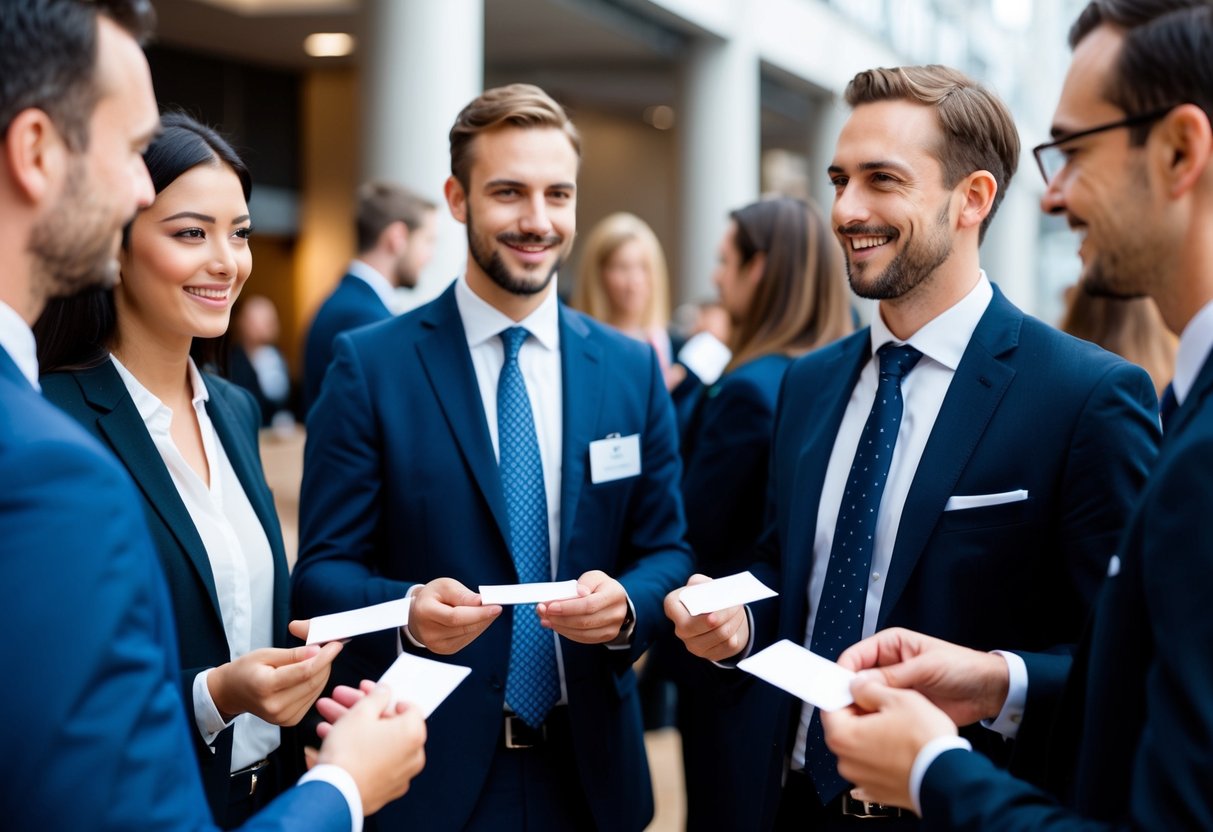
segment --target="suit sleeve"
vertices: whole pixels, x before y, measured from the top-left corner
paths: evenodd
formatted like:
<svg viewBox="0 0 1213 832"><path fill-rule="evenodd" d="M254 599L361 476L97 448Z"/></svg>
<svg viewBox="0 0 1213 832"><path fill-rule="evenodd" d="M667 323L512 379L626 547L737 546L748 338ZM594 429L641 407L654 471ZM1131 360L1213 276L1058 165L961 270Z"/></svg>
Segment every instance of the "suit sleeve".
<svg viewBox="0 0 1213 832"><path fill-rule="evenodd" d="M0 722L0 745L5 751L4 777L0 778L0 812L12 828L127 830L213 830L191 750L177 682L177 657L168 596L133 489L118 465L84 442L36 441L0 449L0 472L13 487L0 490L1 584L9 590L0 609L0 628L13 635L7 655L12 668L24 671L0 689L6 719ZM249 829L287 829L279 820L306 802L315 829L349 830L349 812L336 788L320 785L306 794L281 798L282 806L268 809Z"/></svg>
<svg viewBox="0 0 1213 832"><path fill-rule="evenodd" d="M685 540L685 519L679 488L681 469L673 408L654 353L650 350L649 386L645 429L642 438L643 471L628 511L629 532L625 539L626 553L623 560L631 562L618 577L636 610L636 626L633 634L631 651L619 651L621 657L637 658L669 624L663 612L664 596L685 582L691 573L692 558Z"/></svg>

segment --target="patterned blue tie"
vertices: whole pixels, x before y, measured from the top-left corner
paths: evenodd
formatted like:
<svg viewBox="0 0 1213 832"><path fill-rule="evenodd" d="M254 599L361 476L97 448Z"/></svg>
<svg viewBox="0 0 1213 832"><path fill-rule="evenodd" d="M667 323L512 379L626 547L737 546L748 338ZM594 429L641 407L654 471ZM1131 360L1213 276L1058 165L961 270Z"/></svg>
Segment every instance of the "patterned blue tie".
<svg viewBox="0 0 1213 832"><path fill-rule="evenodd" d="M498 384L497 409L500 460L499 469L507 508L512 555L520 583L551 581L551 558L546 495L540 454L530 402L517 356L530 332L520 327L512 327L501 333L505 357ZM553 634L540 626L538 617L532 609L516 608L513 613L512 645L505 695L509 707L531 727L538 728L561 695Z"/></svg>
<svg viewBox="0 0 1213 832"><path fill-rule="evenodd" d="M903 410L900 383L922 356L914 347L886 344L878 350L880 373L875 398L858 444L840 506L824 584L815 619L810 650L833 661L848 647L860 640L861 636L879 507L889 471ZM819 711L814 711L807 734L805 765L823 805L828 804L848 786L839 775L836 759L826 746Z"/></svg>

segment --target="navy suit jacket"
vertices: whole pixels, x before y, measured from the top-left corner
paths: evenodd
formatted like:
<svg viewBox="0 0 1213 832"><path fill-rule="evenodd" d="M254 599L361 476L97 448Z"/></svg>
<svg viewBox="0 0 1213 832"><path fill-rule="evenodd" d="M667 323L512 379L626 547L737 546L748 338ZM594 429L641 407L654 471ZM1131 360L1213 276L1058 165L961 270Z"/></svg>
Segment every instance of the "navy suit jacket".
<svg viewBox="0 0 1213 832"><path fill-rule="evenodd" d="M12 829L132 830L213 829L182 709L175 629L169 599L136 492L122 466L73 420L41 398L0 348L0 526L0 584L7 591L0 607L0 628L11 635L4 650L12 679L0 688L0 710L11 717L0 722L0 818ZM242 828L249 830L349 830L350 816L340 792L325 783L309 783L285 793Z"/></svg>
<svg viewBox="0 0 1213 832"><path fill-rule="evenodd" d="M449 576L470 587L519 581L509 552L505 498L453 285L439 299L402 317L338 337L335 359L310 421L301 499L301 552L291 588L295 614L312 616L400 598L415 584ZM604 830L642 829L652 815L652 799L632 663L668 623L661 609L665 594L685 582L691 567L678 488L680 469L672 408L652 349L560 305L563 450L558 580L572 579L597 568L623 583L637 615L631 651L560 640L577 769L596 820ZM384 828L441 830L461 828L476 803L501 735L513 609L508 607L499 620L456 655L429 657L471 667L472 673L428 721L427 766L405 797L383 810ZM640 435L642 474L596 485L590 482L588 444L611 434ZM397 634L390 632L354 639L339 659L358 677L377 678L396 657Z"/></svg>
<svg viewBox="0 0 1213 832"><path fill-rule="evenodd" d="M310 328L305 344L303 405L305 412L318 400L326 371L333 358L334 342L338 335L347 331L391 318L392 314L372 287L363 280L351 274L347 274L318 310Z"/></svg>
<svg viewBox="0 0 1213 832"><path fill-rule="evenodd" d="M964 829L1206 829L1213 825L1213 618L1208 611L1213 592L1213 529L1207 519L1213 493L1213 361L1207 360L1192 390L1171 420L1157 463L1126 528L1115 571L1106 581L1088 634L1076 655L1065 693L1050 703L1048 694L1057 692L1056 675L1029 661L1029 703L1022 722L1025 730L1035 724L1054 725L1048 753L1057 766L1050 772L1051 795L1018 781L969 754L947 752L929 767L922 789L923 814L930 826Z"/></svg>
<svg viewBox="0 0 1213 832"><path fill-rule="evenodd" d="M120 459L140 490L141 502L170 591L178 634L178 652L182 662L181 683L188 723L194 724L192 688L196 674L231 660L208 554L181 496L116 368L109 361L88 370L43 376L43 395L82 424L84 428ZM259 411L253 397L241 388L209 374L204 377L209 393L207 411L218 437L268 538L274 563L273 630L276 646L286 646L289 596L289 576L279 522L258 454ZM209 749L196 729L191 734L211 809L221 818L227 811L233 729L224 730ZM292 730L283 729L282 782L289 785L303 771Z"/></svg>
<svg viewBox="0 0 1213 832"><path fill-rule="evenodd" d="M1156 455L1158 432L1155 391L1146 372L1099 348L1066 335L1019 311L996 289L962 356L926 445L905 502L875 628L902 626L982 650L1000 648L1039 651L1077 643L1128 515ZM829 457L853 387L871 352L867 328L796 361L786 375L776 420L771 479L774 524L762 546L766 558L757 574L781 592L778 604L754 604L755 650L783 637L802 643L808 614L807 595L819 503ZM950 496L995 494L1027 489L1025 501L951 511L944 509ZM800 703L780 726L780 753L762 775L777 784L781 752L792 743ZM978 727L970 739L989 754L1005 754L996 735Z"/></svg>

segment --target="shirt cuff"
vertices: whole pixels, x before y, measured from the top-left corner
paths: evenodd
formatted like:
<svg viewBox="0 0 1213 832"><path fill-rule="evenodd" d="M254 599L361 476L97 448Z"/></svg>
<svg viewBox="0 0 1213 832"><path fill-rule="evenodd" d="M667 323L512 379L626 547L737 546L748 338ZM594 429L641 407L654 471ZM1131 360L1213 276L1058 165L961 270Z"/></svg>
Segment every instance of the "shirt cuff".
<svg viewBox="0 0 1213 832"><path fill-rule="evenodd" d="M1014 739L1017 735L1026 705L1028 682L1028 676L1025 663L1022 657L1014 653L998 650L992 652L1002 657L1007 663L1009 674L1008 694L1001 711L994 720L986 719L981 721L982 726L998 733L1007 739Z"/></svg>
<svg viewBox="0 0 1213 832"><path fill-rule="evenodd" d="M299 779L298 784L314 781L325 782L335 787L346 801L351 816L351 832L362 832L364 821L361 796L357 786L351 774L341 767L331 764L317 764Z"/></svg>
<svg viewBox="0 0 1213 832"><path fill-rule="evenodd" d="M608 650L627 650L631 648L632 644L632 639L636 625L636 615L634 606L625 591L625 598L628 609L626 626L622 627L616 638L606 644Z"/></svg>
<svg viewBox="0 0 1213 832"><path fill-rule="evenodd" d="M398 627L398 650L398 654L403 652L403 644L399 639L401 634L415 647L419 649L428 650L426 646L412 636L407 624ZM421 588L423 584L414 584L407 592L405 597L411 599Z"/></svg>
<svg viewBox="0 0 1213 832"><path fill-rule="evenodd" d="M749 634L749 638L743 650L733 657L720 661L713 661L712 664L723 669L736 669L737 664L749 656L752 651L754 643L754 624L751 612L748 605L744 608L746 614Z"/></svg>
<svg viewBox="0 0 1213 832"><path fill-rule="evenodd" d="M235 719L225 722L213 701L207 681L208 676L214 668L209 668L195 675L192 689L193 701L193 710L196 726L204 741L208 746L212 745L220 733L234 723Z"/></svg>
<svg viewBox="0 0 1213 832"><path fill-rule="evenodd" d="M971 751L972 747L969 741L961 737L953 735L945 735L930 740L919 752L911 768L909 782L909 792L914 813L922 818L922 811L920 799L920 793L923 780L928 769L938 756L947 751L957 749Z"/></svg>

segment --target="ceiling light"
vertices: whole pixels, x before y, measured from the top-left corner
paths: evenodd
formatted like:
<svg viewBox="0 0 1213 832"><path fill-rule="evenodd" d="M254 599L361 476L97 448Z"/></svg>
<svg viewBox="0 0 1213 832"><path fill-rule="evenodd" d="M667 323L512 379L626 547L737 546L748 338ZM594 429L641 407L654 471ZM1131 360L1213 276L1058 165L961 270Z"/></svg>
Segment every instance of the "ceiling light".
<svg viewBox="0 0 1213 832"><path fill-rule="evenodd" d="M303 46L306 53L313 57L343 57L352 53L355 46L355 40L349 33L329 32L321 32L312 34L305 38Z"/></svg>
<svg viewBox="0 0 1213 832"><path fill-rule="evenodd" d="M669 130L675 125L675 113L672 107L665 105L655 105L646 108L643 114L644 121L653 127L659 130Z"/></svg>

